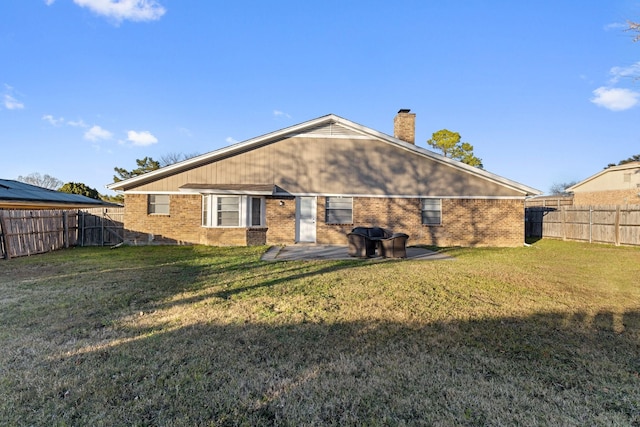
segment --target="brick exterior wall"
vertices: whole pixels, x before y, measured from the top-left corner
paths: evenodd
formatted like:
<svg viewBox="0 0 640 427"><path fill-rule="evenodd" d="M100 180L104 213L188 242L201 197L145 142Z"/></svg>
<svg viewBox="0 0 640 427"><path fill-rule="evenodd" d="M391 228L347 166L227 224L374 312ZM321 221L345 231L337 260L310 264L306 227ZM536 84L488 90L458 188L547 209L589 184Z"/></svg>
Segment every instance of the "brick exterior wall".
<svg viewBox="0 0 640 427"><path fill-rule="evenodd" d="M209 228L201 226L202 204L202 195L170 195L169 215L147 214L147 195L125 195L125 213L124 217L125 241L132 244L197 244L227 246L265 245L267 228Z"/></svg>
<svg viewBox="0 0 640 427"><path fill-rule="evenodd" d="M592 192L575 192L573 196L575 206L586 205L615 205L640 204L640 198L638 195L640 192L640 188L634 188L636 189L618 190L612 190Z"/></svg>
<svg viewBox="0 0 640 427"><path fill-rule="evenodd" d="M125 239L131 243L136 244L167 243L181 244L200 243L200 233L202 197L198 195L170 195L169 215L156 214L148 215L148 195L125 195L125 212L124 217Z"/></svg>
<svg viewBox="0 0 640 427"><path fill-rule="evenodd" d="M346 234L355 226L378 226L410 235L408 245L420 244L442 246L503 246L510 247L521 246L524 242L524 200L442 199L442 226L426 226L421 224L421 210L420 199L354 198L353 217L353 224L337 225L325 224L325 197L318 197L317 241L321 244L345 244Z"/></svg>
<svg viewBox="0 0 640 427"><path fill-rule="evenodd" d="M286 198L267 198L265 204L266 224L268 228L266 242L271 245L285 244L286 245L295 243L296 213L296 201L294 197L288 197Z"/></svg>
<svg viewBox="0 0 640 427"><path fill-rule="evenodd" d="M346 235L355 226L378 226L390 229L395 232L404 232L410 236L408 244L413 245L420 244L442 246L521 246L524 241L524 200L442 199L442 226L425 226L421 224L420 198L354 198L353 223L337 225L326 224L325 197L317 197L317 244L346 244ZM147 210L147 195L126 195L124 222L126 240L134 244L171 243L176 244L233 245L241 246L259 244L295 244L296 208L295 198L266 198L266 228L206 228L201 226L202 197L198 195L170 195L170 215L148 215Z"/></svg>

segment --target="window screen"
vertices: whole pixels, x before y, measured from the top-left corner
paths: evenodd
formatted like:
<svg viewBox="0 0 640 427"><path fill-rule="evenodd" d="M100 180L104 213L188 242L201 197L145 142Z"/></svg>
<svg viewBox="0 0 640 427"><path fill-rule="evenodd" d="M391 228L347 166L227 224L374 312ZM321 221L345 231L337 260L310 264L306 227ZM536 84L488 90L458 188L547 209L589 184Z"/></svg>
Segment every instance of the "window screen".
<svg viewBox="0 0 640 427"><path fill-rule="evenodd" d="M169 195L152 195L154 194L148 196L148 214L169 214Z"/></svg>
<svg viewBox="0 0 640 427"><path fill-rule="evenodd" d="M353 197L326 197L326 224L349 224L353 223Z"/></svg>
<svg viewBox="0 0 640 427"><path fill-rule="evenodd" d="M228 197L217 197L217 226L239 226L239 197L235 196L230 196Z"/></svg>
<svg viewBox="0 0 640 427"><path fill-rule="evenodd" d="M422 225L440 225L442 222L442 216L441 199L422 199L421 204Z"/></svg>

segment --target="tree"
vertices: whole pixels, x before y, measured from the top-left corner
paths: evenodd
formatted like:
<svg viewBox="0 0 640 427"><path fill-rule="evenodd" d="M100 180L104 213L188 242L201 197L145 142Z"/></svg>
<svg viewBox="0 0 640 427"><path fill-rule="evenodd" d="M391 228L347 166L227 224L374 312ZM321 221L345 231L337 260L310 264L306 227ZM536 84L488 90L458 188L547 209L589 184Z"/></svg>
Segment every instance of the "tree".
<svg viewBox="0 0 640 427"><path fill-rule="evenodd" d="M18 176L17 180L22 182L41 187L53 190L57 189L64 183L58 179L47 174L43 176L36 172L30 174L26 176Z"/></svg>
<svg viewBox="0 0 640 427"><path fill-rule="evenodd" d="M617 164L613 163L609 163L605 168L605 169L613 166L621 165L633 162L636 162L640 161L640 154L637 154L623 160L620 160Z"/></svg>
<svg viewBox="0 0 640 427"><path fill-rule="evenodd" d="M130 171L123 168L115 167L114 171L118 174L113 176L114 182L119 182L123 180L135 177L151 171L156 170L160 168L160 163L154 160L150 157L146 157L142 159L136 159L137 166L139 167Z"/></svg>
<svg viewBox="0 0 640 427"><path fill-rule="evenodd" d="M569 194L566 192L566 188L570 187L578 183L578 181L569 181L571 182L561 183L554 183L550 188L550 194L553 195L564 196Z"/></svg>
<svg viewBox="0 0 640 427"><path fill-rule="evenodd" d="M628 25L627 31L632 31L638 33L634 38L633 41L635 42L640 41L640 23L635 22L631 21L627 21Z"/></svg>
<svg viewBox="0 0 640 427"><path fill-rule="evenodd" d="M482 160L473 154L473 145L466 142L461 142L461 137L459 133L450 131L446 129L443 129L432 134L432 138L427 141L427 144L441 151L445 157L448 157L462 162L471 166L477 167L481 169L483 168Z"/></svg>
<svg viewBox="0 0 640 427"><path fill-rule="evenodd" d="M114 195L100 195L100 199L107 202L122 204L124 203L124 195L122 194L118 194Z"/></svg>
<svg viewBox="0 0 640 427"><path fill-rule="evenodd" d="M161 167L163 167L183 161L199 155L198 153L191 153L187 154L174 152L170 152L162 156L159 161Z"/></svg>
<svg viewBox="0 0 640 427"><path fill-rule="evenodd" d="M83 183L79 183L69 182L60 187L58 191L65 192L65 193L82 195L90 198L99 200L101 199L100 195L97 190L93 189L94 188L89 187Z"/></svg>

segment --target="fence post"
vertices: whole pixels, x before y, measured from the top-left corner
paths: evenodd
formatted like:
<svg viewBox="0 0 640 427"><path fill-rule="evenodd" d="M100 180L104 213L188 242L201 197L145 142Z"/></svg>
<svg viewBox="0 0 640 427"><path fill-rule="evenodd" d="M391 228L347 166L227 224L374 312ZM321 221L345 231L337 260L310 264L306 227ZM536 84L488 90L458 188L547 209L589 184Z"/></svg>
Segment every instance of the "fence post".
<svg viewBox="0 0 640 427"><path fill-rule="evenodd" d="M568 207L564 206L561 208L562 216L562 220L561 224L562 232L562 237L563 241L566 241L566 214L567 208Z"/></svg>
<svg viewBox="0 0 640 427"><path fill-rule="evenodd" d="M105 246L104 245L105 240L104 236L105 228L106 208L103 208L102 210L101 225L101 247Z"/></svg>
<svg viewBox="0 0 640 427"><path fill-rule="evenodd" d="M7 235L8 230L6 225L4 211L0 209L0 234L2 235L2 239L0 239L0 244L4 243L4 258L8 260L11 256L10 246L11 244L9 239Z"/></svg>
<svg viewBox="0 0 640 427"><path fill-rule="evenodd" d="M620 245L620 220L621 210L620 205L616 205L615 224L615 245L618 246Z"/></svg>
<svg viewBox="0 0 640 427"><path fill-rule="evenodd" d="M81 247L84 247L85 233L85 213L86 212L82 211L77 212L80 214L78 220L79 218L79 223L81 239Z"/></svg>
<svg viewBox="0 0 640 427"><path fill-rule="evenodd" d="M69 237L68 232L69 234L68 221L68 213L66 210L62 212L63 237L63 244L64 248L68 248L69 246Z"/></svg>
<svg viewBox="0 0 640 427"><path fill-rule="evenodd" d="M593 206L589 205L589 243L592 243L593 235Z"/></svg>

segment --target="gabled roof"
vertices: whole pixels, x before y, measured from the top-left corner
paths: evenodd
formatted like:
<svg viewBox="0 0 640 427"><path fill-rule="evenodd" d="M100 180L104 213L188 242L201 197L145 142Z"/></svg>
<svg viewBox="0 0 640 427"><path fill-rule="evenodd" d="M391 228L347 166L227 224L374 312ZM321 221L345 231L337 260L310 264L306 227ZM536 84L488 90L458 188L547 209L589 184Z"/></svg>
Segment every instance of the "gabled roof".
<svg viewBox="0 0 640 427"><path fill-rule="evenodd" d="M632 169L630 170L636 169L640 170L640 162L636 161L614 166L609 167L581 181L566 189L567 192L573 192L580 187L604 175L612 172L625 170Z"/></svg>
<svg viewBox="0 0 640 427"><path fill-rule="evenodd" d="M113 204L81 195L64 193L28 184L20 181L0 179L0 208L21 209L63 209L108 206L117 206Z"/></svg>
<svg viewBox="0 0 640 427"><path fill-rule="evenodd" d="M541 194L541 191L486 171L449 158L356 123L333 114L324 116L235 144L177 163L119 182L107 185L110 190L124 190L169 176L259 147L279 140L313 131L334 124L338 125L335 130L340 132L339 127L359 134L366 137L373 138L449 166L466 172L470 174L507 187L523 194L523 196Z"/></svg>

